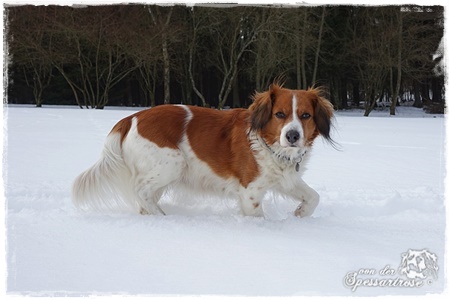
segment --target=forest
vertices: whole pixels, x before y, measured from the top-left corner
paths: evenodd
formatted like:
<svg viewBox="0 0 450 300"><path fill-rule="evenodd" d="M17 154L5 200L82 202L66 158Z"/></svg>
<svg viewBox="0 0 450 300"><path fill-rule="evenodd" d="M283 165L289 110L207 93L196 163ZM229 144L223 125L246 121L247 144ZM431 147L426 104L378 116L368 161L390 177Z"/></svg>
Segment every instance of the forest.
<svg viewBox="0 0 450 300"><path fill-rule="evenodd" d="M396 6L240 6L212 5L190 5L161 6L155 5L64 6L5 6L5 44L7 72L6 102L11 103L76 105L80 107L101 109L107 106L133 106L146 107L169 103L180 103L219 108L248 107L253 92L266 90L274 80L282 81L287 88L305 89L313 86L322 88L337 110L358 106L366 116L379 105L389 107L389 114L395 114L395 107L405 103L443 114L445 105L444 71L439 62L443 57L444 7L408 5Z"/></svg>

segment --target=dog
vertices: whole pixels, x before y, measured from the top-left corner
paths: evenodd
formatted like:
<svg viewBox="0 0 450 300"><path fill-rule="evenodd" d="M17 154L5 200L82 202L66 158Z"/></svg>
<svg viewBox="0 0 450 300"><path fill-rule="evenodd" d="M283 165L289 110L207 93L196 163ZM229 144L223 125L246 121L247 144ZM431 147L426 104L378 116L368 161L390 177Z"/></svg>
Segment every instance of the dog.
<svg viewBox="0 0 450 300"><path fill-rule="evenodd" d="M165 214L158 203L164 192L171 188L183 187L199 192L210 192L239 201L241 213L246 216L264 216L261 201L268 190L293 198L298 204L294 216L305 217L312 215L319 202L319 194L306 184L301 178L310 155L314 140L320 135L326 140L332 142L330 131L333 115L333 105L322 96L320 89L294 90L288 89L274 82L266 92L255 92L252 103L248 109L232 109L223 111L186 105L161 105L138 112L119 121L107 136L101 158L98 162L75 179L72 191L73 202L78 208L98 210L124 208L143 214Z"/></svg>

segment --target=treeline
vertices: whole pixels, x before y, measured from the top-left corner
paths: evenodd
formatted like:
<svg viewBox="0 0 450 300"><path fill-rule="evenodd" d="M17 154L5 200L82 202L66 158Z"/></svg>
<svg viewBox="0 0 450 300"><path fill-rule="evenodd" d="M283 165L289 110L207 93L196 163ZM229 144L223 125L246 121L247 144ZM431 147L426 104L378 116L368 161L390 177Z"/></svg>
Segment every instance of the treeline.
<svg viewBox="0 0 450 300"><path fill-rule="evenodd" d="M8 103L61 104L76 104L81 107L102 108L106 105L152 106L164 103L180 103L219 107L245 107L249 105L249 97L255 90L262 91L275 79L282 79L287 87L303 89L314 85L324 87L336 108L341 109L362 104L367 115L379 102L392 103L390 113L395 114L395 106L404 101L414 101L414 106L437 103L444 107L444 73L438 66L440 57L435 55L443 34L443 6L357 6L269 7L241 6L233 7L203 6L112 5L85 7L43 6L18 6L6 8L6 40L8 48Z"/></svg>

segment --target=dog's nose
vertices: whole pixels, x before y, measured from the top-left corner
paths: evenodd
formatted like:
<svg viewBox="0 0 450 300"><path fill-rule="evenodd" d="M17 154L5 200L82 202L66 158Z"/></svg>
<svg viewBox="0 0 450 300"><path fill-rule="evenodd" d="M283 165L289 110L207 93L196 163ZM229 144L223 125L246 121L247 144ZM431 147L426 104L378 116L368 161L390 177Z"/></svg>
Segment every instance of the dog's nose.
<svg viewBox="0 0 450 300"><path fill-rule="evenodd" d="M295 130L290 130L286 133L286 137L289 143L292 144L293 144L299 140L300 136L299 132Z"/></svg>

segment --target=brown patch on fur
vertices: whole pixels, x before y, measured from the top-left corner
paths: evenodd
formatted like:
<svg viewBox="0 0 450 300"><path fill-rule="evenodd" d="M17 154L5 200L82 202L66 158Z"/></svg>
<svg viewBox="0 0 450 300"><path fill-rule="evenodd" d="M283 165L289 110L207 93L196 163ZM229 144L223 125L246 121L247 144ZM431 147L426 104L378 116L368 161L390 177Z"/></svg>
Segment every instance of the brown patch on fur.
<svg viewBox="0 0 450 300"><path fill-rule="evenodd" d="M258 203L253 203L253 206L255 209L259 207L260 204Z"/></svg>
<svg viewBox="0 0 450 300"><path fill-rule="evenodd" d="M333 106L328 100L321 96L322 92L320 89L308 89L307 92L313 95L314 119L316 124L316 128L320 135L322 135L325 139L333 144L333 141L330 136L331 122L333 115L334 109L333 111Z"/></svg>
<svg viewBox="0 0 450 300"><path fill-rule="evenodd" d="M184 132L184 126L187 113L184 108L178 106L166 105L162 105L138 112L129 118L137 117L137 129L139 134L143 137L156 144L160 147L166 147L174 149L177 149Z"/></svg>
<svg viewBox="0 0 450 300"><path fill-rule="evenodd" d="M132 116L129 116L119 121L112 129L110 133L110 134L116 132L120 134L121 136L121 144L122 144L129 131L131 127L131 124Z"/></svg>
<svg viewBox="0 0 450 300"><path fill-rule="evenodd" d="M279 85L274 83L269 88L269 90L261 93L256 92L253 97L253 103L250 105L249 110L251 113L250 117L251 125L251 130L258 130L263 128L272 117L272 107L277 96L278 91L282 88Z"/></svg>
<svg viewBox="0 0 450 300"><path fill-rule="evenodd" d="M259 174L258 166L246 134L249 127L248 120L249 114L248 110L242 109L236 109L225 111L219 111L207 108L193 107L189 107L194 116L187 126L186 131L190 144L197 157L207 163L212 170L221 177L228 178L232 176L238 178L241 185L245 187L256 178Z"/></svg>

